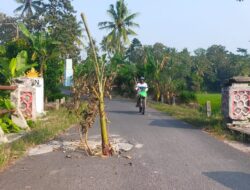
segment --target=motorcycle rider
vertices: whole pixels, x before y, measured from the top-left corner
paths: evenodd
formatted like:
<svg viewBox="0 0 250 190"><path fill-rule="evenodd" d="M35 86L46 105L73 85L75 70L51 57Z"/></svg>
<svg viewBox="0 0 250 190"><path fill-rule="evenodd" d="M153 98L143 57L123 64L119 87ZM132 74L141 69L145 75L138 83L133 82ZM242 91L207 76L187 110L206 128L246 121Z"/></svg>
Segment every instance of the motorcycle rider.
<svg viewBox="0 0 250 190"><path fill-rule="evenodd" d="M145 90L147 93L148 89L148 86L146 82L145 83L145 78L144 77L140 77L140 79L138 83L136 85L135 89L137 92L137 102L136 107L139 107L140 99L140 95L139 94L141 90Z"/></svg>

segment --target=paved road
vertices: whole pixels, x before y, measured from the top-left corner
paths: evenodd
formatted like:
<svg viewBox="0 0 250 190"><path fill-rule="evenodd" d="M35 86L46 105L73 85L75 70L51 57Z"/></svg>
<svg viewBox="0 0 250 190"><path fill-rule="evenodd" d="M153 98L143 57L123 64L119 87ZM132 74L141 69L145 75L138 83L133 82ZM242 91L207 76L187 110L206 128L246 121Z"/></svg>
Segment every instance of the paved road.
<svg viewBox="0 0 250 190"><path fill-rule="evenodd" d="M4 172L0 174L0 190L23 190L27 189L42 190L103 190L108 189L117 190L156 190L161 189L166 190L170 189L185 190L208 190L212 189L217 190L227 189L250 190L250 155L234 149L203 132L190 126L182 121L178 121L170 117L164 115L150 108L145 116L139 115L133 103L123 100L115 100L108 103L109 118L112 122L110 128L111 134L119 134L133 143L142 143L144 146L140 149L134 149L129 153L133 159L116 158L104 159L87 157L80 153L72 153L72 159L65 158L65 153L59 151L37 156L27 157L21 160ZM63 138L74 139L79 137L73 128L70 133L66 134ZM97 127L91 132L96 133Z"/></svg>

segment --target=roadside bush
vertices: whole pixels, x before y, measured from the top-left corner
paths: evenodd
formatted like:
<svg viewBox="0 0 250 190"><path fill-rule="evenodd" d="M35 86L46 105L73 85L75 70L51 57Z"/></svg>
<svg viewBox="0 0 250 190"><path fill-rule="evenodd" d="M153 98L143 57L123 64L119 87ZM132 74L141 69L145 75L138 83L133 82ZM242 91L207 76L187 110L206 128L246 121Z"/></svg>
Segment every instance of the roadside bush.
<svg viewBox="0 0 250 190"><path fill-rule="evenodd" d="M21 130L15 123L14 124L10 118L10 114L6 113L6 114L0 116L0 126L5 133L16 133L20 131ZM0 98L0 110L12 110L13 108L9 99Z"/></svg>
<svg viewBox="0 0 250 190"><path fill-rule="evenodd" d="M20 128L14 123L13 122L10 118L8 114L7 114L5 115L3 116L5 117L1 117L0 120L0 126L4 132L5 133L16 133L20 131Z"/></svg>
<svg viewBox="0 0 250 190"><path fill-rule="evenodd" d="M54 92L50 92L46 94L49 102L52 102L56 100L56 99L60 99L66 96L62 94L58 88L58 91Z"/></svg>
<svg viewBox="0 0 250 190"><path fill-rule="evenodd" d="M197 97L195 93L188 91L184 91L180 93L179 97L179 101L182 103L186 103L197 102Z"/></svg>
<svg viewBox="0 0 250 190"><path fill-rule="evenodd" d="M45 96L47 97L48 101L54 101L54 100L62 98L64 96L61 92L60 87L61 89L62 82L61 77L63 74L64 63L61 61L57 60L53 60L48 62L48 68L47 66L46 71L44 74L45 92Z"/></svg>

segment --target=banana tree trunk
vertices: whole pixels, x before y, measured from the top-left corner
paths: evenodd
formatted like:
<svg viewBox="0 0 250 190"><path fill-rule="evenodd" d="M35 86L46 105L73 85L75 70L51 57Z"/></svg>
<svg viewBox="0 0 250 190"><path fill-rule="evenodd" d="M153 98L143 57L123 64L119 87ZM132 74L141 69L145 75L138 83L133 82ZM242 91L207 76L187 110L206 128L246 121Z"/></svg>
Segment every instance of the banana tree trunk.
<svg viewBox="0 0 250 190"><path fill-rule="evenodd" d="M102 151L103 155L108 155L106 156L112 155L112 149L109 142L107 127L107 119L105 111L104 95L105 89L105 84L102 83L103 78L99 78L99 76L100 74L104 75L104 73L99 73L102 72L104 72L104 69L101 69L97 58L97 52L96 54L94 43L93 43L87 23L86 19L83 13L81 13L81 16L87 33L94 56L94 60L96 77L98 81L98 93L99 109L99 113L101 129L102 143Z"/></svg>
<svg viewBox="0 0 250 190"><path fill-rule="evenodd" d="M107 127L107 120L105 110L104 96L102 92L100 95L99 102L99 111L100 121L101 129L102 145L102 149L103 155L110 155L112 154L110 146L108 134Z"/></svg>

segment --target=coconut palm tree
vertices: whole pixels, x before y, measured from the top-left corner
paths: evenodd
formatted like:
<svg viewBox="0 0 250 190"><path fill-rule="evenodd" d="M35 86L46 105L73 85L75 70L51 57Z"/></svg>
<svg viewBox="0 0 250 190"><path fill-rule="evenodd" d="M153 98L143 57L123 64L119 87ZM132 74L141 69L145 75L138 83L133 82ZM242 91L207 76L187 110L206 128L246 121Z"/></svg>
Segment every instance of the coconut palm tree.
<svg viewBox="0 0 250 190"><path fill-rule="evenodd" d="M130 14L124 2L124 0L118 0L115 7L112 3L109 9L108 8L107 12L111 19L111 21L106 21L98 23L99 29L105 29L110 31L110 33L105 37L103 41L108 49L110 51L114 51L120 53L122 53L124 49L124 45L129 43L128 35L136 35L136 33L130 28L135 27L139 27L139 25L133 21L138 15L138 13L134 13Z"/></svg>
<svg viewBox="0 0 250 190"><path fill-rule="evenodd" d="M27 17L28 16L33 16L34 11L37 11L41 10L42 0L15 0L18 4L22 4L19 7L14 10L14 12L20 12L21 10L21 15L19 16L23 17L25 13Z"/></svg>

